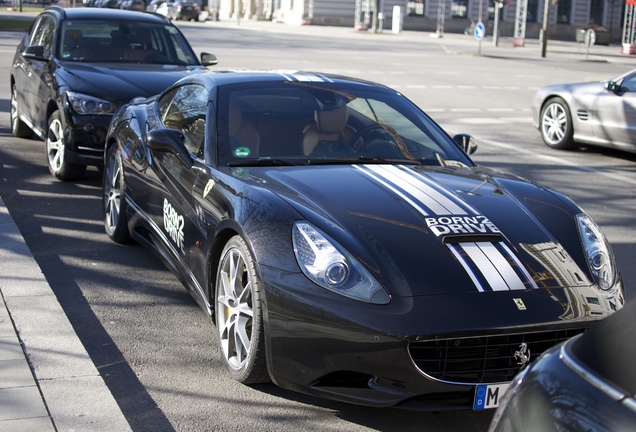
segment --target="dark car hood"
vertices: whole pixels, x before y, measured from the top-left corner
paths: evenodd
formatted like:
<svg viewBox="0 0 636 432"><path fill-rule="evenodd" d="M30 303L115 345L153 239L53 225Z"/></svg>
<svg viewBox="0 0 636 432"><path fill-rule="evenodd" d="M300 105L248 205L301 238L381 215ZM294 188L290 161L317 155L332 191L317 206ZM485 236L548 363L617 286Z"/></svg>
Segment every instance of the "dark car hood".
<svg viewBox="0 0 636 432"><path fill-rule="evenodd" d="M134 97L149 97L160 93L179 79L190 74L205 71L205 67L199 66L137 64L80 63L73 62L60 62L60 66L56 71L57 78L67 84L73 91L101 98L116 103L118 106L127 103Z"/></svg>
<svg viewBox="0 0 636 432"><path fill-rule="evenodd" d="M548 190L514 177L479 168L417 167L382 165L343 165L307 167L251 168L249 174L288 202L306 219L326 232L368 267L381 283L391 287L390 294L403 296L444 294L481 291L526 290L545 288L591 287L592 283L581 249L574 216L580 210L571 203Z"/></svg>

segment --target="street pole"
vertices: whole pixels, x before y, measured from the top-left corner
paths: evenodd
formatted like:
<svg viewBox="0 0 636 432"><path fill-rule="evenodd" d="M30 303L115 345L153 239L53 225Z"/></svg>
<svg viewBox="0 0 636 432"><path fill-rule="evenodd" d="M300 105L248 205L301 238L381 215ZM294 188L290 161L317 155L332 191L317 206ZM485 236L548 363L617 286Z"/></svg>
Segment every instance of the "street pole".
<svg viewBox="0 0 636 432"><path fill-rule="evenodd" d="M503 2L497 1L493 1L494 7L494 18L493 39L493 45L497 47L498 46L499 32L499 15L500 5L503 5Z"/></svg>
<svg viewBox="0 0 636 432"><path fill-rule="evenodd" d="M549 10L550 4L550 0L545 0L544 4L543 19L541 31L541 44L542 48L541 53L541 57L545 58L547 50L548 28Z"/></svg>
<svg viewBox="0 0 636 432"><path fill-rule="evenodd" d="M479 19L478 23L483 23L482 18L483 20L483 0L480 0L479 3ZM482 39L479 39L478 44L478 54L481 55ZM485 26L484 28L484 37L485 35Z"/></svg>

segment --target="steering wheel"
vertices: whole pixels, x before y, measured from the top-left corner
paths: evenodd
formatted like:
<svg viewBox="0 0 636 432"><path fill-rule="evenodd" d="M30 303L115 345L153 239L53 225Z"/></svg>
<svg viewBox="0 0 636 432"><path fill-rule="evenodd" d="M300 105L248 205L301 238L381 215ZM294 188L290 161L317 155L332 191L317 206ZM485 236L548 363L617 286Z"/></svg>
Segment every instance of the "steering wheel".
<svg viewBox="0 0 636 432"><path fill-rule="evenodd" d="M361 138L365 134L377 128L384 130L384 129L380 124L376 123L372 123L364 127L355 133L349 141L348 145L355 150L361 150L364 146L363 147L364 142L363 142L356 146L355 144L357 140Z"/></svg>

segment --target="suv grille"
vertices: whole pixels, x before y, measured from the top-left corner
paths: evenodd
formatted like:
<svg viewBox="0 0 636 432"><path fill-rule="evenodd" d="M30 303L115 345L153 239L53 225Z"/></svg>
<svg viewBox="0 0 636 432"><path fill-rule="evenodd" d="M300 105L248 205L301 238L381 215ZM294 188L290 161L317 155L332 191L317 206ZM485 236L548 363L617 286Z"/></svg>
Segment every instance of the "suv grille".
<svg viewBox="0 0 636 432"><path fill-rule="evenodd" d="M530 360L534 359L546 350L557 344L583 332L586 329L569 329L563 330L518 334L462 338L412 342L409 346L409 352L413 361L421 372L435 379L449 382L466 383L482 383L509 382L522 368L515 356L515 352L519 351L522 343L526 343L530 356Z"/></svg>

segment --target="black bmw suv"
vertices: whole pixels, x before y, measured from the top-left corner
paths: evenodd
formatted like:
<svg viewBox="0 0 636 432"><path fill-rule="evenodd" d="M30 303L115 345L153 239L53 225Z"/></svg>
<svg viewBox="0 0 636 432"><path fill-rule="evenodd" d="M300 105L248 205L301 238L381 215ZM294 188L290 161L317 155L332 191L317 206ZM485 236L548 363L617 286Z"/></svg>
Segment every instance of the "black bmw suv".
<svg viewBox="0 0 636 432"><path fill-rule="evenodd" d="M111 118L118 107L137 97L148 97L159 93L183 76L202 70L217 63L216 56L203 52L199 61L182 33L166 18L153 13L107 9L51 7L38 15L18 46L13 61L10 78L11 94L11 123L13 136L27 138L34 134L44 140L49 170L59 180L73 180L82 176L88 165L100 166L103 162L104 141Z"/></svg>

